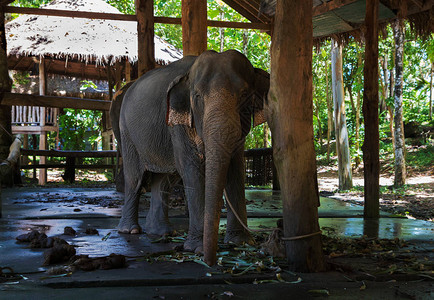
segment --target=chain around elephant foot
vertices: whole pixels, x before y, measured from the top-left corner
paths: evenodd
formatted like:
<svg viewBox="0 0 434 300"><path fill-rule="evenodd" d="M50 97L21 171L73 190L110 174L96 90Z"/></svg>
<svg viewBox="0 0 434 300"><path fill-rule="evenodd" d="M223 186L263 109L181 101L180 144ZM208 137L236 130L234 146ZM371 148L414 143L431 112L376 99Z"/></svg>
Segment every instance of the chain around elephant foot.
<svg viewBox="0 0 434 300"><path fill-rule="evenodd" d="M241 245L245 243L252 245L255 243L255 242L250 233L245 230L228 230L225 235L224 242L227 243L233 243L237 245Z"/></svg>
<svg viewBox="0 0 434 300"><path fill-rule="evenodd" d="M118 226L118 232L122 233L131 234L137 234L142 233L142 229L140 225L138 223L131 220L126 220L123 218L122 217Z"/></svg>

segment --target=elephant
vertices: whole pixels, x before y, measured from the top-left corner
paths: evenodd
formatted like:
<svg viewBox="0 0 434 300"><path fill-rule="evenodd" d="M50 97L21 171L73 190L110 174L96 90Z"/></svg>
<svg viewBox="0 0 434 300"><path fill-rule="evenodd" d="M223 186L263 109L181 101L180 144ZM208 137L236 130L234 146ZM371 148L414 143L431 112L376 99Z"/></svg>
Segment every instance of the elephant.
<svg viewBox="0 0 434 300"><path fill-rule="evenodd" d="M121 145L120 132L119 125L120 111L123 101L123 99L128 89L135 81L135 80L128 82L120 89L116 92L111 103L109 114L113 132L117 141L117 163L116 167L117 171L115 176L116 178L116 190L119 192L124 192L124 184L123 167L121 155Z"/></svg>
<svg viewBox="0 0 434 300"><path fill-rule="evenodd" d="M138 204L141 187L144 182L151 182L151 206L146 218L145 229L146 233L160 235L171 231L167 210L167 191L177 174L181 176L189 209L189 230L183 249L204 254L204 261L210 265L215 265L220 214L223 203L223 191L226 191L225 198L230 199L235 211L228 207L225 241L239 244L243 242L253 242L250 234L237 219L236 213L243 223L247 225L247 218L244 187L244 141L251 127L265 122L264 113L270 81L268 73L260 69L256 69L244 55L234 49L224 52L206 51L198 56L187 56L166 66L148 72L134 82L125 93L120 111L119 126L125 178L125 200L118 229L122 233L140 233L142 230L138 222Z"/></svg>

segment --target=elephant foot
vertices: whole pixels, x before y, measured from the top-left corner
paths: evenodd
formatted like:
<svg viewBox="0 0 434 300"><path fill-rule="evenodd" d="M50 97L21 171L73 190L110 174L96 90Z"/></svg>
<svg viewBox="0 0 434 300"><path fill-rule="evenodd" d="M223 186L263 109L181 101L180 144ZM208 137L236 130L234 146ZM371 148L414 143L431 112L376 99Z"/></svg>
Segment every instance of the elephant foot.
<svg viewBox="0 0 434 300"><path fill-rule="evenodd" d="M118 232L122 233L131 234L138 234L142 232L142 228L141 227L138 223L131 221L126 221L122 218L118 226Z"/></svg>
<svg viewBox="0 0 434 300"><path fill-rule="evenodd" d="M226 234L224 240L225 243L233 243L236 245L248 244L253 245L255 242L250 233L244 230L236 230L232 231L226 231Z"/></svg>
<svg viewBox="0 0 434 300"><path fill-rule="evenodd" d="M201 235L200 237L192 238L188 237L184 244L184 251L193 252L197 254L203 254L203 238Z"/></svg>
<svg viewBox="0 0 434 300"><path fill-rule="evenodd" d="M173 233L173 229L170 223L162 222L146 222L145 227L145 231L148 235L155 236L171 235Z"/></svg>

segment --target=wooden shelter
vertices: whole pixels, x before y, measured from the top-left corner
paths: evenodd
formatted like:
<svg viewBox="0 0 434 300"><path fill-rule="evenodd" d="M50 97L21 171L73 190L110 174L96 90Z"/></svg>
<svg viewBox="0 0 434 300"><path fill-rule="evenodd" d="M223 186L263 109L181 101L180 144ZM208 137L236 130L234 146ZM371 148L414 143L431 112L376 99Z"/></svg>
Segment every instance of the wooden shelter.
<svg viewBox="0 0 434 300"><path fill-rule="evenodd" d="M342 40L351 35L363 36L366 45L365 66L365 89L363 109L366 127L363 151L365 166L365 217L378 217L379 162L378 143L378 38L379 24L400 17L407 17L419 33L434 32L434 0L275 0L224 0L253 23L243 23L208 21L206 13L206 0L182 0L183 19L155 17L151 13L153 0L136 0L137 16L124 16L90 13L72 14L68 11L56 11L30 10L34 13L84 17L91 15L95 18L113 18L133 21L138 20L139 40L153 41L153 23L162 22L182 25L184 42L184 54L200 54L206 47L206 26L213 26L260 29L269 31L272 36L271 63L270 111L268 120L274 136L274 155L282 190L285 243L289 262L294 270L303 271L319 271L324 269L317 210L319 204L313 136L312 113L312 57L313 37L318 40L332 36L337 40ZM154 49L150 43L141 43L138 54L144 71L152 67ZM7 78L0 78L4 92L2 103L7 105L14 104L13 98L8 92ZM7 0L3 4L3 11L25 12L21 9L6 7ZM207 262L213 263L214 259L212 255L206 258ZM0 147L6 141L0 133ZM3 36L3 50L5 47L5 40ZM48 103L48 98L42 99Z"/></svg>
<svg viewBox="0 0 434 300"><path fill-rule="evenodd" d="M39 95L50 95L47 86L50 75L63 75L62 80L68 82L77 82L76 78L108 82L107 95L101 100L111 100L111 91L114 85L119 83L123 80L129 81L132 77L137 77L138 46L137 41L137 25L133 22L113 20L105 20L36 15L23 15L5 24L6 31L8 64L9 70L26 71L32 71L39 74ZM46 150L46 132L54 131L58 133L59 129L57 122L58 109L49 107L25 106L13 105L12 110L12 134L32 134L41 135L39 149ZM45 5L40 9L48 9L121 14L118 10L101 0L59 0ZM155 62L159 65L164 65L181 58L183 53L156 35L154 41L156 58ZM104 118L103 133L104 148L108 149L112 139L111 123L107 114ZM80 91L75 84L68 85L78 89L67 93L80 98ZM44 175L39 176L40 184L44 184L46 180ZM24 138L26 148L27 138Z"/></svg>

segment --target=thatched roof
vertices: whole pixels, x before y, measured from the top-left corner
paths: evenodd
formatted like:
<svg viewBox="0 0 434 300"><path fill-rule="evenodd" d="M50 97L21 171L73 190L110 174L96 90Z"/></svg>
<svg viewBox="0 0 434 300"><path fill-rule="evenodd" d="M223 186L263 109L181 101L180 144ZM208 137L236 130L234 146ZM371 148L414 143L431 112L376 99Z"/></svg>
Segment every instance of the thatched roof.
<svg viewBox="0 0 434 300"><path fill-rule="evenodd" d="M117 61L128 59L131 63L137 62L137 22L61 17L34 15L23 15L6 24L6 29L8 56L25 57L31 56L51 58L59 60L76 61L101 65L112 65ZM120 13L119 11L102 0L55 0L40 8L79 11L114 13ZM155 58L157 63L166 64L181 58L183 53L159 37L155 35Z"/></svg>
<svg viewBox="0 0 434 300"><path fill-rule="evenodd" d="M313 0L313 35L315 39L319 40L330 37L344 37L349 34L358 34L364 23L366 0ZM429 34L434 31L434 0L409 0L405 1L397 0L380 0L379 7L379 22L384 24L393 20L400 14L400 16L408 19L415 31L419 34ZM270 23L276 11L276 0L222 0L252 22Z"/></svg>

